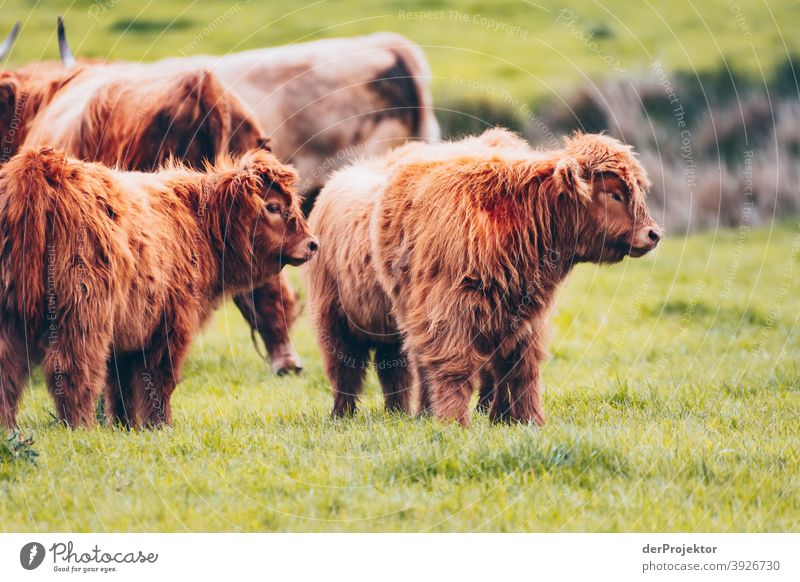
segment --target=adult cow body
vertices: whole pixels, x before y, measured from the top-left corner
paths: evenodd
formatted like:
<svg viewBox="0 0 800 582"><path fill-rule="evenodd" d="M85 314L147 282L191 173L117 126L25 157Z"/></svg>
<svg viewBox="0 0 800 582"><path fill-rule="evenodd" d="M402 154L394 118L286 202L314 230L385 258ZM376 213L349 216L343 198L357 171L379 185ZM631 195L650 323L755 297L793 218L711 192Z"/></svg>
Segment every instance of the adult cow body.
<svg viewBox="0 0 800 582"><path fill-rule="evenodd" d="M151 171L161 165L171 156L192 166L200 167L206 159L212 163L223 154L240 154L266 145L266 137L248 109L232 94L226 90L214 74L205 70L186 71L176 75L146 67L118 66L84 66L77 77L67 85L62 84L56 95L50 98L46 107L41 108L27 129L26 145L51 145L80 158L130 170Z"/></svg>
<svg viewBox="0 0 800 582"><path fill-rule="evenodd" d="M332 172L360 157L381 154L409 140L438 141L440 132L432 107L429 66L420 47L399 34L382 32L360 37L327 39L286 46L259 49L220 56L198 56L168 59L154 64L158 68L205 68L214 72L253 112L257 120L273 141L273 150L279 158L294 165L301 177L300 189L306 212L310 209L319 190Z"/></svg>

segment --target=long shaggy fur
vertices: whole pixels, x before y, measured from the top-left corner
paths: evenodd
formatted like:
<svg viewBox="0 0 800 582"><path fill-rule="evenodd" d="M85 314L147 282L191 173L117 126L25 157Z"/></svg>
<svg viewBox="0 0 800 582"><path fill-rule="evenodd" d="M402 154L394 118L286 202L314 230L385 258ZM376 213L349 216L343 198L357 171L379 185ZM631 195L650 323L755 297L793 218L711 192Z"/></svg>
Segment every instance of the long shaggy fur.
<svg viewBox="0 0 800 582"><path fill-rule="evenodd" d="M646 174L628 147L606 136L578 135L566 140L562 150L536 151L515 135L498 129L458 142L437 145L411 144L380 158L356 164L336 174L322 192L309 221L323 243L322 253L309 268L309 300L333 391L335 416L354 411L371 349L389 408L410 410L412 384L417 384L421 408L441 419L469 423L468 404L475 384L481 380L482 404L489 405L491 419L544 422L539 383L539 366L546 353L546 321L558 288L576 262L615 262L627 255L640 256L654 247L661 234L645 207Z"/></svg>
<svg viewBox="0 0 800 582"><path fill-rule="evenodd" d="M240 99L224 88L215 74L203 69L180 71L130 64L115 65L83 64L66 70L60 65L46 63L3 74L6 80L0 79L0 130L4 129L5 160L11 157L22 142L29 146L50 146L87 161L96 161L125 170L154 170L173 157L195 168L226 154L242 154L254 148L265 147L268 141L256 119ZM254 331L259 333L271 356L273 369L279 372L299 369L302 363L290 344L289 329L296 316L296 297L285 275L278 275L250 293L234 297L234 301Z"/></svg>
<svg viewBox="0 0 800 582"><path fill-rule="evenodd" d="M252 115L236 96L226 91L214 74L204 70L200 70L175 74L140 66L99 66L88 66L80 77L62 89L37 116L30 129L26 145L49 145L63 148L77 157L127 169L152 170L160 166L168 157L175 157L194 167L201 167L204 159L214 161L217 157L229 153L240 154L266 143L266 136Z"/></svg>
<svg viewBox="0 0 800 582"><path fill-rule="evenodd" d="M30 368L41 363L59 416L70 426L90 425L94 422L95 398L104 390L108 422L120 421L131 426L159 426L170 422L170 399L180 374L190 341L224 295L245 292L275 276L283 264L305 262L316 245L303 218L294 191L297 174L264 151L251 152L236 162L224 156L203 172L175 164L151 174L115 171L100 164L77 161L49 148L25 148L0 170L0 387L0 425L14 425L24 381Z"/></svg>
<svg viewBox="0 0 800 582"><path fill-rule="evenodd" d="M46 108L58 93L78 78L85 69L81 65L67 70L59 63L38 63L18 69L0 72L0 165L8 161L18 150L27 136L39 112Z"/></svg>

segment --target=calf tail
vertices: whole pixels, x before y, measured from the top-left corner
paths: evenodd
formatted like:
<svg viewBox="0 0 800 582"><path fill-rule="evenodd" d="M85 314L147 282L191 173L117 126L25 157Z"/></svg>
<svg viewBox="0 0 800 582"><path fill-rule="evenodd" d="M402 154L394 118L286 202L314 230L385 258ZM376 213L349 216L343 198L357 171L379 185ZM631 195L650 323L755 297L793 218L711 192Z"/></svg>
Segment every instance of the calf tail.
<svg viewBox="0 0 800 582"><path fill-rule="evenodd" d="M3 304L24 318L28 325L39 326L45 313L45 266L48 232L48 216L58 193L58 185L63 176L65 157L49 148L25 150L10 160L0 172L0 284L4 293Z"/></svg>

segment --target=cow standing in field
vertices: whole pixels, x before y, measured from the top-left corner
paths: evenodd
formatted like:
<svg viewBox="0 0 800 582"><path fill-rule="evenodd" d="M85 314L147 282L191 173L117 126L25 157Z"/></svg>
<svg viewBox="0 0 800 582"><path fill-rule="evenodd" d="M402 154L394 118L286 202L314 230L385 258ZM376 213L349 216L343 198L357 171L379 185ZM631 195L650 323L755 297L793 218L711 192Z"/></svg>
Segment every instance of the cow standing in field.
<svg viewBox="0 0 800 582"><path fill-rule="evenodd" d="M214 74L204 70L189 70L176 73L148 67L78 64L65 68L62 64L44 63L0 74L0 127L3 131L3 159L8 160L21 145L52 145L84 159L132 170L153 170L172 156L196 167L227 153L241 153L267 144L267 137L245 105L222 86ZM255 330L253 311L258 313L258 329L270 355L273 370L279 374L300 368L300 363L291 347L288 330L296 315L296 297L282 273L254 292L234 297L234 302ZM251 301L254 296L262 299L256 307Z"/></svg>
<svg viewBox="0 0 800 582"><path fill-rule="evenodd" d="M234 160L225 155L201 171L174 163L154 173L125 172L74 159L48 148L25 148L0 169L0 378L0 426L14 426L24 383L31 367L41 363L60 418L71 427L94 424L96 398L105 391L107 420L131 426L158 427L171 422L170 402L192 339L224 297L243 292L274 277L285 264L299 265L313 256L318 244L309 231L294 191L298 174L261 149Z"/></svg>
<svg viewBox="0 0 800 582"><path fill-rule="evenodd" d="M412 385L418 386L421 410L432 412L438 419L469 423L469 401L479 376L491 401L489 416L494 421L545 422L540 396L539 368L546 352L546 323L558 288L577 262L611 263L646 254L657 246L662 233L647 210L644 197L650 183L631 148L608 136L580 134L565 140L562 150L532 150L523 140L503 130L490 130L481 136L439 145L411 144L382 157L361 162L337 172L324 187L309 220L321 243L321 253L308 269L310 305L328 376L334 388L334 416L353 413L372 351L388 409L410 411Z"/></svg>

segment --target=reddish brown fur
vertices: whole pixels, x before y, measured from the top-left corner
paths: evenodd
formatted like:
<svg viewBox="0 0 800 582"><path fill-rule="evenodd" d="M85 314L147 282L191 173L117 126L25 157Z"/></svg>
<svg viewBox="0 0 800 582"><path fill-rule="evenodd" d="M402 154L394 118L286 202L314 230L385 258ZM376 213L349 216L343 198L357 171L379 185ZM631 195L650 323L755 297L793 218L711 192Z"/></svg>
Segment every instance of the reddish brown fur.
<svg viewBox="0 0 800 582"><path fill-rule="evenodd" d="M297 174L265 151L256 151L235 162L224 156L204 172L173 164L153 174L115 171L100 164L77 161L49 148L25 148L0 170L0 281L3 291L0 301L0 424L14 425L24 381L30 368L41 362L59 417L72 427L94 423L95 399L105 387L107 420L134 426L159 426L170 422L170 398L179 378L190 340L225 295L244 292L276 275L284 263L300 264L312 254L315 243L302 216L294 190Z"/></svg>
<svg viewBox="0 0 800 582"><path fill-rule="evenodd" d="M79 77L84 68L80 66L67 70L59 63L38 63L14 70L0 72L0 143L0 164L7 162L18 150L28 134L31 126L39 112L47 106L63 88Z"/></svg>
<svg viewBox="0 0 800 582"><path fill-rule="evenodd" d="M159 72L143 67L96 66L87 68L82 76L61 92L37 118L30 129L27 145L51 145L65 148L70 154L81 158L127 169L153 170L162 164L172 156L194 167L201 167L204 160L213 160L228 153L240 154L266 143L265 133L237 97L226 91L214 74L203 70L175 73Z"/></svg>
<svg viewBox="0 0 800 582"><path fill-rule="evenodd" d="M539 383L539 366L546 353L546 321L560 284L577 262L615 262L627 255L639 256L654 248L661 233L645 207L646 175L630 148L607 136L575 135L560 151L533 151L521 139L503 130L492 130L479 137L438 145L409 145L380 158L352 166L336 174L323 190L309 221L324 244L319 257L309 267L309 298L334 396L334 416L354 411L370 349L376 349L376 360L397 360L406 364L378 372L389 406L409 411L411 386L417 384L422 410L430 410L437 418L467 424L473 384L481 377L482 401L495 421L510 420L544 422Z"/></svg>
<svg viewBox="0 0 800 582"><path fill-rule="evenodd" d="M137 65L82 65L70 76L70 85L58 81L66 74L62 66L41 65L21 77L27 79L27 85L37 87L46 85L50 91L38 90L47 95L27 110L37 114L16 137L27 136L25 144L31 146L51 146L88 161L96 161L128 170L153 170L170 158L176 158L193 167L201 167L205 160L213 161L226 153L239 154L266 145L267 140L257 121L239 99L225 89L214 74L204 70L168 71ZM296 297L285 275L280 274L249 294L235 297L235 302L248 322L261 336L272 358L273 369L278 372L301 369L300 359L292 349L288 331L296 316Z"/></svg>

